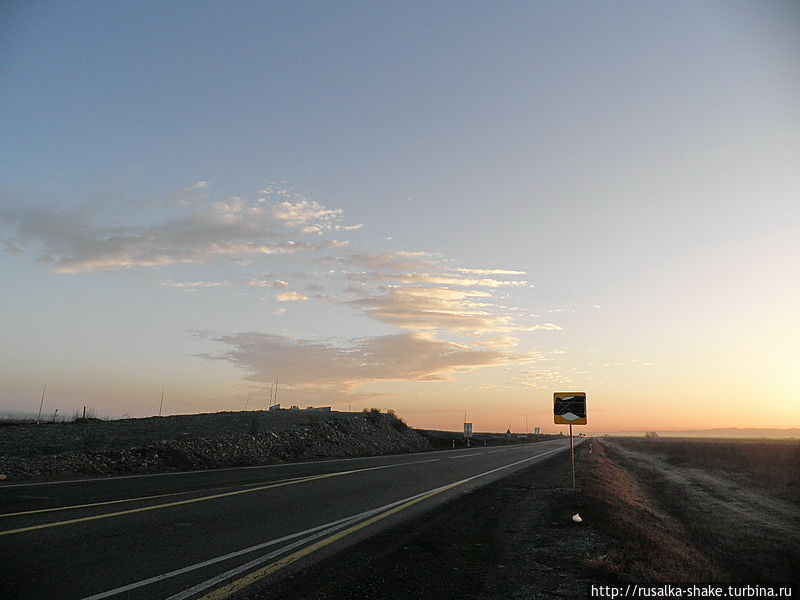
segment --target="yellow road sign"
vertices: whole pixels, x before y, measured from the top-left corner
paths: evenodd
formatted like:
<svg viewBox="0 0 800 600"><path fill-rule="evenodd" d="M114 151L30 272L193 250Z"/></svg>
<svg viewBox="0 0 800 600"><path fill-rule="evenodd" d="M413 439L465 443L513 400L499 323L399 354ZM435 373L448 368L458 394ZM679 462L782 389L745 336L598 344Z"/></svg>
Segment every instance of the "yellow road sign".
<svg viewBox="0 0 800 600"><path fill-rule="evenodd" d="M586 401L586 392L555 392L553 396L554 402L554 424L561 424L583 425L587 424Z"/></svg>

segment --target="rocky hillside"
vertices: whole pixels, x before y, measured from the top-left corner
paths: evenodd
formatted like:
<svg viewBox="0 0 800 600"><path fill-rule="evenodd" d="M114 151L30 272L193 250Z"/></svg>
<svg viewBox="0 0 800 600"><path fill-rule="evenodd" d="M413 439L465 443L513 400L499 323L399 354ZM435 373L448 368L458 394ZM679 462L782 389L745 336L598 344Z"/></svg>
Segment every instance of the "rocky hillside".
<svg viewBox="0 0 800 600"><path fill-rule="evenodd" d="M266 464L339 457L352 457L425 451L431 448L430 443L394 415L372 413L310 424L290 426L252 433L237 433L190 439L170 439L122 448L112 447L90 448L52 454L0 455L0 475L5 475L8 481L57 476L87 476L157 472Z"/></svg>

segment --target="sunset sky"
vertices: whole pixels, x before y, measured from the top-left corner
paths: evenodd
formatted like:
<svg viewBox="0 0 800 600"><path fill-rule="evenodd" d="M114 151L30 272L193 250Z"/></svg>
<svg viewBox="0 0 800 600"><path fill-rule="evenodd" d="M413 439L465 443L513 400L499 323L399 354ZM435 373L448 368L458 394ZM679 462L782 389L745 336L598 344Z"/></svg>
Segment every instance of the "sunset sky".
<svg viewBox="0 0 800 600"><path fill-rule="evenodd" d="M477 431L534 428L558 432L552 417L552 392L584 389L588 395L588 431L800 426L800 2L688 2L9 2L0 11L0 412L36 413L46 383L45 413L68 415L85 404L108 416L157 414L162 385L166 387L165 414L265 408L276 376L282 405L393 408L413 426L458 429L466 413Z"/></svg>

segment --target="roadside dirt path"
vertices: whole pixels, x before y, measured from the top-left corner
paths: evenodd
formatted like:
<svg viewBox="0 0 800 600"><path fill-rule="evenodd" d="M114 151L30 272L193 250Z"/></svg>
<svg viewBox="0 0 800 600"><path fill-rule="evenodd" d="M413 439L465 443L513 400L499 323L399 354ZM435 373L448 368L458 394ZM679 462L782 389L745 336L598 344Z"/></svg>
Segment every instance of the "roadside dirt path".
<svg viewBox="0 0 800 600"><path fill-rule="evenodd" d="M731 580L764 581L795 581L800 570L800 507L765 493L754 486L747 486L718 474L696 468L676 466L657 454L632 450L606 439L602 443L610 457L634 473L640 481L656 494L657 499L673 516L677 517L692 537L692 543L715 561Z"/></svg>

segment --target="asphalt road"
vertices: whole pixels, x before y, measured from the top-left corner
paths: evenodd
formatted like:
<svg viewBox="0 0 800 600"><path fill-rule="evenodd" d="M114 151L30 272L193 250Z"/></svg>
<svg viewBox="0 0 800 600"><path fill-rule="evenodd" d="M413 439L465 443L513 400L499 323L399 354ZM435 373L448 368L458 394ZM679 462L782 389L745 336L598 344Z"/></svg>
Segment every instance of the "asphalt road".
<svg viewBox="0 0 800 600"><path fill-rule="evenodd" d="M204 471L59 482L0 485L0 598L57 598L186 599L228 597L252 582L291 569L297 569L408 517L415 516L463 492L486 484L569 448L566 439L531 444Z"/></svg>

